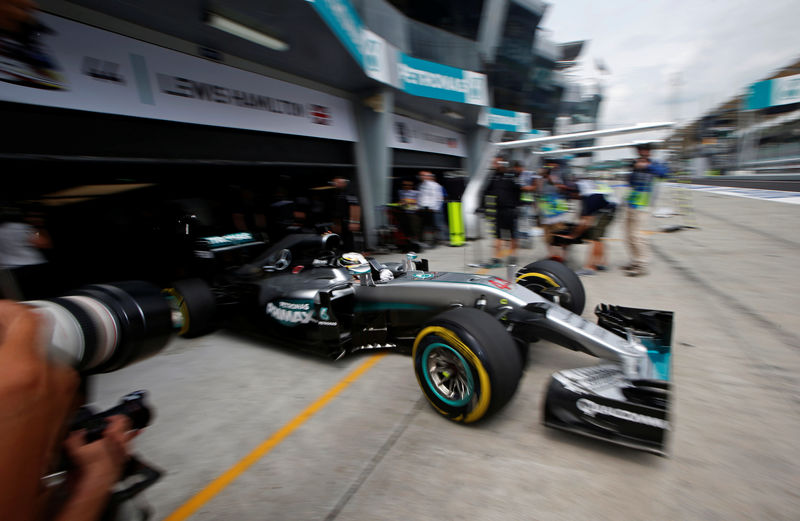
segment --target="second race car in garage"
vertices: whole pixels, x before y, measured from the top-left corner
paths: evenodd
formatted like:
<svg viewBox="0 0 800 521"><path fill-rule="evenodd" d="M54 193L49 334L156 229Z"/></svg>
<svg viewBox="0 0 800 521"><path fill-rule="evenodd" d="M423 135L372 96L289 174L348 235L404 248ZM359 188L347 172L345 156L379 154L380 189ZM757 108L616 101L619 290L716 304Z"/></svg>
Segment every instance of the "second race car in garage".
<svg viewBox="0 0 800 521"><path fill-rule="evenodd" d="M602 359L599 365L555 372L549 382L544 411L545 424L663 455L669 428L671 312L600 305L596 310L598 324L581 318L586 295L578 277L563 264L550 260L536 261L519 270L514 282L490 275L429 271L427 263L411 254L397 262L381 263L355 252L340 252L341 240L336 234L292 234L268 248L244 234L202 239L195 253L199 259L212 264L225 257L224 265L207 271L207 276L179 281L166 290L178 316L186 317L180 329L183 336L197 336L216 326L262 334L272 341L335 359L365 350L386 349L410 354L420 388L436 412L456 422L473 423L501 409L514 395L523 372L530 343L543 339ZM264 249L240 262L233 260L232 253Z"/></svg>

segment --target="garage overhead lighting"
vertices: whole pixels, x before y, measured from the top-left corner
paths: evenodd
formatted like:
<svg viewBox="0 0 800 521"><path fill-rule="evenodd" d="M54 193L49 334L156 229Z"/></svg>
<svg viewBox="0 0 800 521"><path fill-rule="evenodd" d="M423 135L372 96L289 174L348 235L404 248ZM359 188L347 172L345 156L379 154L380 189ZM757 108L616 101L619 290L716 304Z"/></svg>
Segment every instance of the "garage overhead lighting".
<svg viewBox="0 0 800 521"><path fill-rule="evenodd" d="M459 120L464 119L463 115L448 107L443 107L441 111L442 115L443 115L450 118Z"/></svg>
<svg viewBox="0 0 800 521"><path fill-rule="evenodd" d="M277 51L287 51L290 47L288 43L260 31L251 28L225 17L209 11L207 14L206 24L210 26L238 37Z"/></svg>
<svg viewBox="0 0 800 521"><path fill-rule="evenodd" d="M91 200L104 196L108 196L134 190L155 186L155 183L121 183L117 184L93 185L84 185L65 189L43 195L36 201L47 206L59 206Z"/></svg>

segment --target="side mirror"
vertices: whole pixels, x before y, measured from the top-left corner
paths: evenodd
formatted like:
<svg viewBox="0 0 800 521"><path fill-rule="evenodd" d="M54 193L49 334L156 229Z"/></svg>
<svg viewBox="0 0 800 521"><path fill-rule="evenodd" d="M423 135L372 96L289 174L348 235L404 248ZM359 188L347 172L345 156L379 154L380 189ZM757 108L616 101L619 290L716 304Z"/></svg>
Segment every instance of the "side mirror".
<svg viewBox="0 0 800 521"><path fill-rule="evenodd" d="M291 263L292 256L290 250L284 249L279 252L278 258L270 265L269 264L262 266L262 270L266 272L281 271L289 267Z"/></svg>

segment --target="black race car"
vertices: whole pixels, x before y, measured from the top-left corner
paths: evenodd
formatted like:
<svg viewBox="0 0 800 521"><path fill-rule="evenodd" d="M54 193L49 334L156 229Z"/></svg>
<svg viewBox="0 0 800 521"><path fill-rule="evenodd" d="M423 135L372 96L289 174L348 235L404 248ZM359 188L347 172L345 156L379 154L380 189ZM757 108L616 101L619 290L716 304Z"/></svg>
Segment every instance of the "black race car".
<svg viewBox="0 0 800 521"><path fill-rule="evenodd" d="M436 412L454 421L468 423L484 419L504 406L516 392L530 344L542 338L605 360L596 366L555 372L550 380L544 411L544 422L550 426L593 436L663 455L669 425L671 312L600 305L596 310L598 325L581 318L586 297L579 278L562 263L550 260L536 261L519 270L513 282L489 275L429 271L427 262L411 254L395 263L380 263L359 253L340 252L341 240L336 234L293 234L268 247L246 234L201 239L195 254L199 260L216 266L206 270L206 276L178 281L165 291L172 301L176 317L185 317L180 334L189 337L204 334L213 326L257 333L276 342L336 359L359 351L381 349L411 354L418 383Z"/></svg>

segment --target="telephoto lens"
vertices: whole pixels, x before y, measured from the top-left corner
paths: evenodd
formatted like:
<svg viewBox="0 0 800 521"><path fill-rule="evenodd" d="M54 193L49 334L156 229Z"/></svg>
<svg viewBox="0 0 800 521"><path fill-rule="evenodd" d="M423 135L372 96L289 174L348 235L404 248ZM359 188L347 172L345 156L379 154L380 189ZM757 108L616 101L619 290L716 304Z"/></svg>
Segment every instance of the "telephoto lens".
<svg viewBox="0 0 800 521"><path fill-rule="evenodd" d="M25 302L47 318L48 330L48 353L50 357L67 363L83 374L91 374L111 372L155 354L165 346L175 329L172 312L168 301L156 286L142 281L125 281L116 283L88 285L61 297Z"/></svg>

